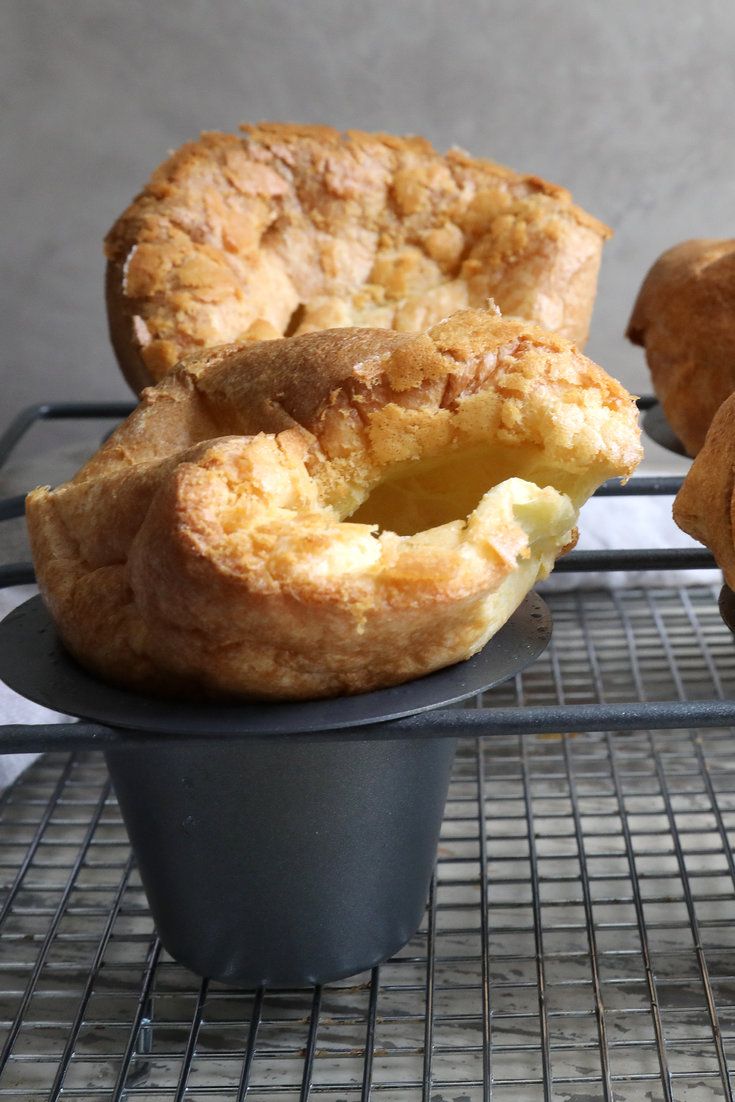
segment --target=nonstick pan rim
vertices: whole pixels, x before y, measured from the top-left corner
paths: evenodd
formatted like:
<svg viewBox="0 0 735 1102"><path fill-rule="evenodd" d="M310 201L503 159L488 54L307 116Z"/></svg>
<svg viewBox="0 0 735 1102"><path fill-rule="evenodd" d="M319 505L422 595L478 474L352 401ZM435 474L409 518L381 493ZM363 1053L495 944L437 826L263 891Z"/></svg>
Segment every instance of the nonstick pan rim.
<svg viewBox="0 0 735 1102"><path fill-rule="evenodd" d="M213 704L149 697L103 683L78 665L63 646L41 597L35 596L11 612L0 625L0 679L19 694L54 711L117 728L168 735L231 735L255 737L317 733L379 724L460 702L496 686L526 668L542 654L551 638L552 622L548 607L538 594L530 593L499 633L473 658L401 685L355 696L305 702L265 702Z"/></svg>

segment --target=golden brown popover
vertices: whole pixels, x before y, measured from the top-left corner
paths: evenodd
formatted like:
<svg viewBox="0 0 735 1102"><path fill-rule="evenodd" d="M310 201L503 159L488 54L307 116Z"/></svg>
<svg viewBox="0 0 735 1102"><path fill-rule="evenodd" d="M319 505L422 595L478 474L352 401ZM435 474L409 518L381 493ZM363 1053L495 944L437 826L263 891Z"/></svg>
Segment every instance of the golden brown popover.
<svg viewBox="0 0 735 1102"><path fill-rule="evenodd" d="M680 528L710 549L730 588L735 590L735 394L731 394L719 407L701 448L674 502L674 519Z"/></svg>
<svg viewBox="0 0 735 1102"><path fill-rule="evenodd" d="M252 337L262 339L345 326L366 326L416 333L465 306L483 307L492 296L503 312L530 319L583 345L587 335L603 242L611 231L574 205L568 192L535 176L523 175L455 149L441 157L424 138L337 131L327 127L268 123L244 127L241 134L207 133L170 155L111 229L106 239L108 316L113 346L125 375L135 390L159 379L185 355L219 344Z"/></svg>
<svg viewBox="0 0 735 1102"><path fill-rule="evenodd" d="M358 692L401 682L470 656L504 623L536 581L549 573L558 554L574 540L578 508L604 479L631 474L641 455L635 405L625 390L567 341L522 320L467 309L419 335L347 327L285 339L220 347L188 358L155 387L145 390L141 404L70 482L54 490L39 488L28 497L27 514L38 581L64 641L81 663L110 681L149 691L306 698Z"/></svg>
<svg viewBox="0 0 735 1102"><path fill-rule="evenodd" d="M695 239L678 244L660 256L646 276L634 307L627 331L630 341L644 346L655 392L660 400L669 423L691 456L696 455L702 446L713 418L722 403L735 388L735 240Z"/></svg>

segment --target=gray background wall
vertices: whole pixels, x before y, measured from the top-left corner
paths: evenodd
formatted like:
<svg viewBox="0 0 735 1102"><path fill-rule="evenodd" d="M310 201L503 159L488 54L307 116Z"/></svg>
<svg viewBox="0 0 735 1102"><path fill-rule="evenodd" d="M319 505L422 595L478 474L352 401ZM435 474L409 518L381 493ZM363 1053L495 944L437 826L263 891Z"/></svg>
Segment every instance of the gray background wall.
<svg viewBox="0 0 735 1102"><path fill-rule="evenodd" d="M283 119L426 134L440 149L455 144L567 185L582 204L615 227L616 236L606 249L589 353L639 392L647 387L642 356L621 337L633 297L647 266L664 247L687 236L731 236L735 201L735 4L730 0L445 0L7 0L3 0L0 31L2 247L0 251L1 405L3 418L31 400L128 396L108 346L101 289L103 233L166 152L203 128L233 128L240 120Z"/></svg>

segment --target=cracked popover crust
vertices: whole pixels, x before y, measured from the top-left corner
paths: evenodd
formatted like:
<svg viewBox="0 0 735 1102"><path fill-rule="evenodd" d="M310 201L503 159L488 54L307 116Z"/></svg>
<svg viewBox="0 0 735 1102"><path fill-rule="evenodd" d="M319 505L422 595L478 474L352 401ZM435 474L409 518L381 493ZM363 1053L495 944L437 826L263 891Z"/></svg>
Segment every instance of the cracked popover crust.
<svg viewBox="0 0 735 1102"><path fill-rule="evenodd" d="M66 645L84 665L107 680L145 691L308 699L393 685L471 656L501 627L536 581L549 573L558 554L573 542L579 506L604 479L631 474L641 456L635 405L627 392L566 340L519 319L466 309L420 335L347 327L285 339L220 347L191 356L142 397L140 405L70 482L54 490L39 487L28 496L27 516L39 584Z"/></svg>
<svg viewBox="0 0 735 1102"><path fill-rule="evenodd" d="M530 319L581 344L586 340L603 242L611 231L574 205L568 192L535 176L523 175L455 149L441 157L425 139L348 131L345 135L327 127L266 123L242 128L242 134L208 133L180 148L161 165L106 237L106 297L112 343L124 374L135 391L165 375L184 355L225 342L254 338L260 340L344 326L361 326L417 333L465 306L482 307L491 296L503 312Z"/></svg>
<svg viewBox="0 0 735 1102"><path fill-rule="evenodd" d="M637 297L627 331L629 340L644 347L653 385L670 425L691 456L696 456L703 444L712 420L723 402L735 389L735 239L693 239L679 244L663 253L648 272Z"/></svg>

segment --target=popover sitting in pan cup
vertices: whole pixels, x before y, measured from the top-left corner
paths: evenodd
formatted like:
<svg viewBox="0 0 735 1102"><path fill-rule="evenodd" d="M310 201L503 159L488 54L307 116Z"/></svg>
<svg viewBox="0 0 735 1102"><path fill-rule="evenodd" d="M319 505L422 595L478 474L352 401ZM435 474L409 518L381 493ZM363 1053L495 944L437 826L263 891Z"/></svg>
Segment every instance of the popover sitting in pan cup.
<svg viewBox="0 0 735 1102"><path fill-rule="evenodd" d="M578 510L599 483L631 474L641 456L636 411L631 395L564 339L494 311L462 311L419 335L347 328L254 344L228 346L190 357L155 387L145 390L140 406L67 485L29 495L28 520L39 583L64 642L78 661L101 678L137 693L188 695L195 709L214 699L310 699L359 693L398 684L469 657L485 645L574 539ZM311 742L251 742L111 751L108 760L161 937L174 956L201 973L234 982L284 984L320 982L369 967L403 944L419 923L431 873L453 752L452 741L396 739L353 741L343 731Z"/></svg>

